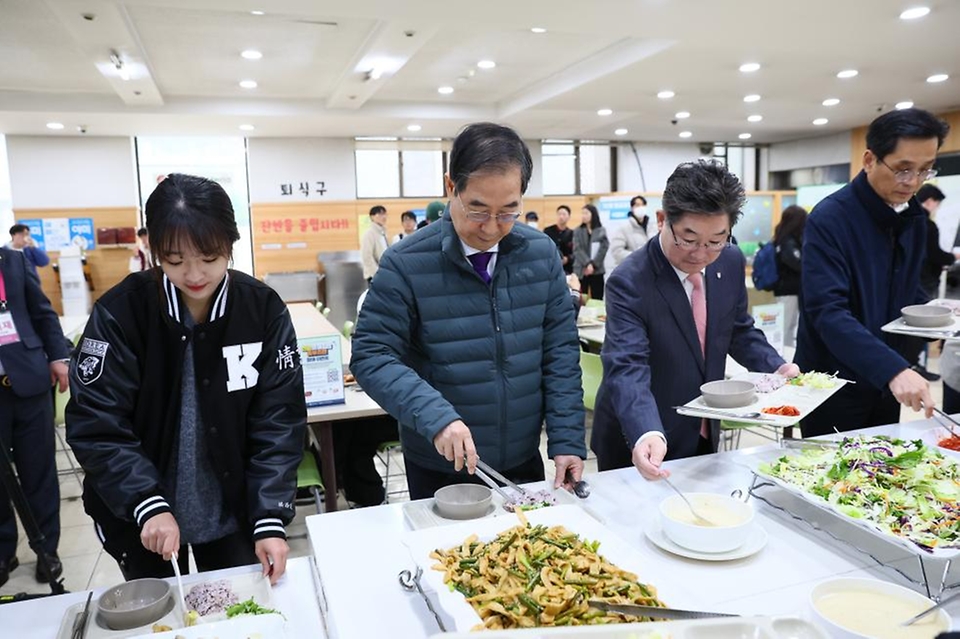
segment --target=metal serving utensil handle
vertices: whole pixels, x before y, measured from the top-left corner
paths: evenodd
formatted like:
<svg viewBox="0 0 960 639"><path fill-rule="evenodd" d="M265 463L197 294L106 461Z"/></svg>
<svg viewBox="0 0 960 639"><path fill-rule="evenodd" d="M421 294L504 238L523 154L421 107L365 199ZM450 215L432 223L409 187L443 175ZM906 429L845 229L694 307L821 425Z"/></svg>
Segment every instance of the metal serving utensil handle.
<svg viewBox="0 0 960 639"><path fill-rule="evenodd" d="M477 468L485 472L489 475L522 495L526 495L526 491L518 485L507 478L481 459L478 458L477 463Z"/></svg>
<svg viewBox="0 0 960 639"><path fill-rule="evenodd" d="M475 470L476 476L480 478L485 484L495 491L507 502L513 501L515 498L509 495L488 475L481 469L478 466Z"/></svg>
<svg viewBox="0 0 960 639"><path fill-rule="evenodd" d="M947 604L959 598L960 598L960 591L948 597L942 599L935 605L927 609L915 616L901 623L900 626L908 626L919 620L940 609Z"/></svg>
<svg viewBox="0 0 960 639"><path fill-rule="evenodd" d="M448 632L444 623L427 596L421 585L421 579L423 572L422 568L418 566L414 575L408 570L404 570L399 573L398 580L401 586L406 590L411 591L416 590L433 616L441 632Z"/></svg>
<svg viewBox="0 0 960 639"><path fill-rule="evenodd" d="M664 482L681 497L688 507L690 511L694 516L697 519L711 525L716 525L711 521L704 517L696 511L692 504L684 494L665 476L661 475L660 479Z"/></svg>

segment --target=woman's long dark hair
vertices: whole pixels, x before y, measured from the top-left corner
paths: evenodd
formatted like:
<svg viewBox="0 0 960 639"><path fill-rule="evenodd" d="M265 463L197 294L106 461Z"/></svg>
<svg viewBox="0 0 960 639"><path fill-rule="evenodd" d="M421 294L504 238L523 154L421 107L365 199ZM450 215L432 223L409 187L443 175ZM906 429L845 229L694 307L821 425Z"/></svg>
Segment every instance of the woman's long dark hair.
<svg viewBox="0 0 960 639"><path fill-rule="evenodd" d="M784 209L780 221L776 227L774 233L774 243L778 245L788 238L794 238L798 244L802 244L803 234L808 215L805 209L797 205L792 205Z"/></svg>
<svg viewBox="0 0 960 639"><path fill-rule="evenodd" d="M231 257L233 244L240 238L231 201L224 189L214 181L202 177L172 173L161 181L145 204L146 223L154 259L159 260L182 250L184 242L190 245L202 255Z"/></svg>
<svg viewBox="0 0 960 639"><path fill-rule="evenodd" d="M598 209L594 205L590 204L585 204L582 208L589 210L591 212L591 216L590 229L592 230L602 226L602 223L600 219Z"/></svg>

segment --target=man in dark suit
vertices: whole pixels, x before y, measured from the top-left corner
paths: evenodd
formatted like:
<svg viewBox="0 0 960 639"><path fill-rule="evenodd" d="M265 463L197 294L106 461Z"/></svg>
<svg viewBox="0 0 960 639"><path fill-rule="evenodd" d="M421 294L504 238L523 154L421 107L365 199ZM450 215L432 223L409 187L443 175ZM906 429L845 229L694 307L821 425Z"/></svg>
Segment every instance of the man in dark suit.
<svg viewBox="0 0 960 639"><path fill-rule="evenodd" d="M602 355L604 375L598 394L591 441L600 470L634 466L649 480L669 473L659 467L663 460L716 452L719 436L719 422L678 415L673 408L699 396L702 383L723 379L727 353L751 371L774 372L793 378L800 372L794 364L786 364L756 327L747 311L744 258L739 249L730 245L731 230L741 213L745 193L739 180L718 163L702 161L680 165L668 179L657 219L660 233L624 261L607 280L607 323Z"/></svg>
<svg viewBox="0 0 960 639"><path fill-rule="evenodd" d="M68 387L68 347L57 316L43 292L36 272L28 266L22 252L0 247L0 439L13 456L20 483L31 511L45 537L43 550L50 568L49 572L37 566L36 577L39 582L48 582L62 575L62 566L57 556L60 532L59 509L59 488L55 458L55 438L50 387L57 382L61 393ZM5 490L0 485L0 585L6 582L10 572L20 565L16 554L18 531L15 517Z"/></svg>

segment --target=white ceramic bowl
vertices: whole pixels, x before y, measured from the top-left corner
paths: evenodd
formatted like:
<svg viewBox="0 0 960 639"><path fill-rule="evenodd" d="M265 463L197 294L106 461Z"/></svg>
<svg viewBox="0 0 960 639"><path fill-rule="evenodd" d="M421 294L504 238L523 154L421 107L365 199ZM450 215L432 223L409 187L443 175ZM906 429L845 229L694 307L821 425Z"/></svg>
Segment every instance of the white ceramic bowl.
<svg viewBox="0 0 960 639"><path fill-rule="evenodd" d="M704 402L709 406L719 408L734 408L746 406L752 403L755 398L755 386L752 382L740 380L719 380L703 384L700 389Z"/></svg>
<svg viewBox="0 0 960 639"><path fill-rule="evenodd" d="M749 504L729 496L709 493L684 493L693 504L694 508L705 518L715 522L717 526L696 525L689 508L679 495L671 495L660 503L659 512L661 527L665 535L676 544L697 552L716 553L728 552L742 546L746 541L754 524L754 512Z"/></svg>
<svg viewBox="0 0 960 639"><path fill-rule="evenodd" d="M933 601L910 589L888 582L872 579L850 578L836 578L819 583L811 591L809 603L814 621L828 632L831 637L843 639L912 639L916 638L931 639L939 633L951 629L951 620L945 611L939 610L907 628L899 627L900 623L934 605ZM880 622L885 630L871 634L857 631L856 616ZM835 597L849 597L852 592L858 600L836 599L831 602L845 611L843 620L832 616L824 607L831 605L828 600ZM860 593L864 593L873 600L875 596L874 604L867 604Z"/></svg>
<svg viewBox="0 0 960 639"><path fill-rule="evenodd" d="M904 322L910 326L923 327L941 327L951 324L953 320L953 310L947 307L932 305L913 305L901 308L901 312Z"/></svg>
<svg viewBox="0 0 960 639"><path fill-rule="evenodd" d="M482 517L486 514L492 501L492 492L490 488L475 484L457 484L444 487L435 492L434 498L436 507L441 516L451 519L470 519Z"/></svg>

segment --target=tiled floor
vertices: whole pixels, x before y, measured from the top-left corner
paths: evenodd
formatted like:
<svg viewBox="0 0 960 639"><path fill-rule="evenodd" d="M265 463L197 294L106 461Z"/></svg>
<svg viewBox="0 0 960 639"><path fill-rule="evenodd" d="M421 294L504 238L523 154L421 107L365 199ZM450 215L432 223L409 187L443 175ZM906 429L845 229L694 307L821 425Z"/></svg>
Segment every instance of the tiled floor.
<svg viewBox="0 0 960 639"><path fill-rule="evenodd" d="M98 587L105 587L122 581L122 576L113 559L102 550L91 520L84 512L80 499L81 487L78 475L70 471L77 465L69 451L63 449L56 456L60 471L62 532L59 552L64 564L64 584L69 591L80 591ZM49 586L37 583L34 577L35 559L22 530L17 553L22 565L11 574L10 581L0 588L0 594L31 593L49 593ZM297 517L288 528L292 556L304 556L310 552L306 534L305 517L316 512L311 500L299 505ZM390 474L387 489L390 503L408 500L403 472L403 459L399 451L389 454ZM741 435L740 447L745 448L770 443L748 430ZM903 408L900 421L909 421L921 418L922 414ZM942 400L942 385L938 382L932 385L934 400L938 406ZM596 472L596 460L591 453L585 464L587 474ZM376 460L381 476L386 475L386 467L382 460ZM930 363L930 369L937 372L939 361L934 357ZM541 452L546 459L546 438L541 442ZM546 470L548 478L553 474L552 463L548 462ZM350 508L341 495L339 503L341 508ZM588 439L592 415L588 417ZM58 431L64 442L62 426Z"/></svg>

